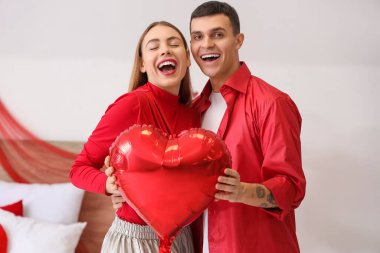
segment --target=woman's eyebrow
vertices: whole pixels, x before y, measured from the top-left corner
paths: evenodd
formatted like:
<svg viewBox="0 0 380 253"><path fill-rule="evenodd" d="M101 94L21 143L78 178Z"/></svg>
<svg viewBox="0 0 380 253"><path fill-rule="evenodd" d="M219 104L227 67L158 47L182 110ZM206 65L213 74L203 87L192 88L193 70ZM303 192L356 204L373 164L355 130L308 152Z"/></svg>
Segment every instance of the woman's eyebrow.
<svg viewBox="0 0 380 253"><path fill-rule="evenodd" d="M159 41L159 39L157 38L155 38L150 40L146 43L145 47L147 47L149 44L154 43L158 43Z"/></svg>
<svg viewBox="0 0 380 253"><path fill-rule="evenodd" d="M181 40L181 39L175 36L172 36L168 38L167 41L180 40Z"/></svg>

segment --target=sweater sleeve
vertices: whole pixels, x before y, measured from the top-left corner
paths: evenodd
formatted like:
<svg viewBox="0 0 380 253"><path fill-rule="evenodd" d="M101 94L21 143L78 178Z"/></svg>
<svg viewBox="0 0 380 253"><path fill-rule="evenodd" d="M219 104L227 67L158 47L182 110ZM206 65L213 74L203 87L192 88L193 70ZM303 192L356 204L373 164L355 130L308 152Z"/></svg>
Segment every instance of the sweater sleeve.
<svg viewBox="0 0 380 253"><path fill-rule="evenodd" d="M271 209L264 209L266 210L281 220L287 215L290 210L297 208L304 197L305 193L306 180L302 169L300 133L301 129L301 117L296 106L288 96L276 99L268 108L267 112L262 119L261 124L261 137L262 149L264 156L262 167L263 183L271 192L280 210L276 209L270 212Z"/></svg>
<svg viewBox="0 0 380 253"><path fill-rule="evenodd" d="M95 129L84 146L83 149L76 159L70 172L70 181L77 187L92 192L103 194L105 194L105 186L107 178L104 172L100 170L103 167L105 158L109 153L109 149L111 145L121 132L127 129L138 122L140 111L140 106L138 97L132 94L125 94L118 99L112 104L108 108Z"/></svg>

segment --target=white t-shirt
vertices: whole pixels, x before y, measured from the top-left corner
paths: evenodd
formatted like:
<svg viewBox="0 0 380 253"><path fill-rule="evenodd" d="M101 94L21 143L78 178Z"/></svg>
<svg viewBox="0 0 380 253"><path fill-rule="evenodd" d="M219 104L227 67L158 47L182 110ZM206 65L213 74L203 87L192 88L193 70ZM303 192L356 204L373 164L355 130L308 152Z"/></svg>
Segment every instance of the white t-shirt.
<svg viewBox="0 0 380 253"><path fill-rule="evenodd" d="M227 105L221 93L217 92L212 92L209 98L211 102L211 105L205 113L202 122L202 128L211 131L215 133L217 132L222 119L227 107ZM207 208L204 212L203 233L203 253L209 253L208 236L208 213Z"/></svg>

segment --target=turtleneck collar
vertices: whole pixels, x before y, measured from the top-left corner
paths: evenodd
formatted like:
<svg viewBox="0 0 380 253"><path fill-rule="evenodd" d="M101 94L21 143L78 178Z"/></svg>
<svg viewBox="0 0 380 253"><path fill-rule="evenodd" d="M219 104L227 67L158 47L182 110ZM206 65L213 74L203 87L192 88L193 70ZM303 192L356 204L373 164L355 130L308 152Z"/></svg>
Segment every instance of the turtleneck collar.
<svg viewBox="0 0 380 253"><path fill-rule="evenodd" d="M155 85L149 82L147 82L146 86L153 94L155 98L163 102L170 104L178 104L179 100L179 96L178 95L174 95Z"/></svg>

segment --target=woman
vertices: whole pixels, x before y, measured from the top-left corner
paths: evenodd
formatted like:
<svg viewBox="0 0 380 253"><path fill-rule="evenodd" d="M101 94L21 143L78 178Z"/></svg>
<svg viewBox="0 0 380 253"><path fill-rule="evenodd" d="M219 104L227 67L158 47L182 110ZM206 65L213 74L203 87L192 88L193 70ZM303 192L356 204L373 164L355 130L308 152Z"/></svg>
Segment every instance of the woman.
<svg viewBox="0 0 380 253"><path fill-rule="evenodd" d="M191 90L189 72L190 61L188 48L183 35L176 27L169 23L162 21L153 23L144 31L137 45L133 70L130 84L129 93L123 95L110 105L73 165L70 175L72 183L78 187L93 192L110 195L114 193L114 183L100 169L109 152L109 148L117 136L124 130L135 124L147 124L152 125L170 134L176 134L184 130L200 126L200 119L194 111L188 106L191 101ZM102 252L139 252L143 253L158 252L159 241L152 230L136 213L133 209L124 202L117 212L116 217L103 242ZM176 238L172 246L172 252L181 253L193 253L192 235L189 228L185 227Z"/></svg>

